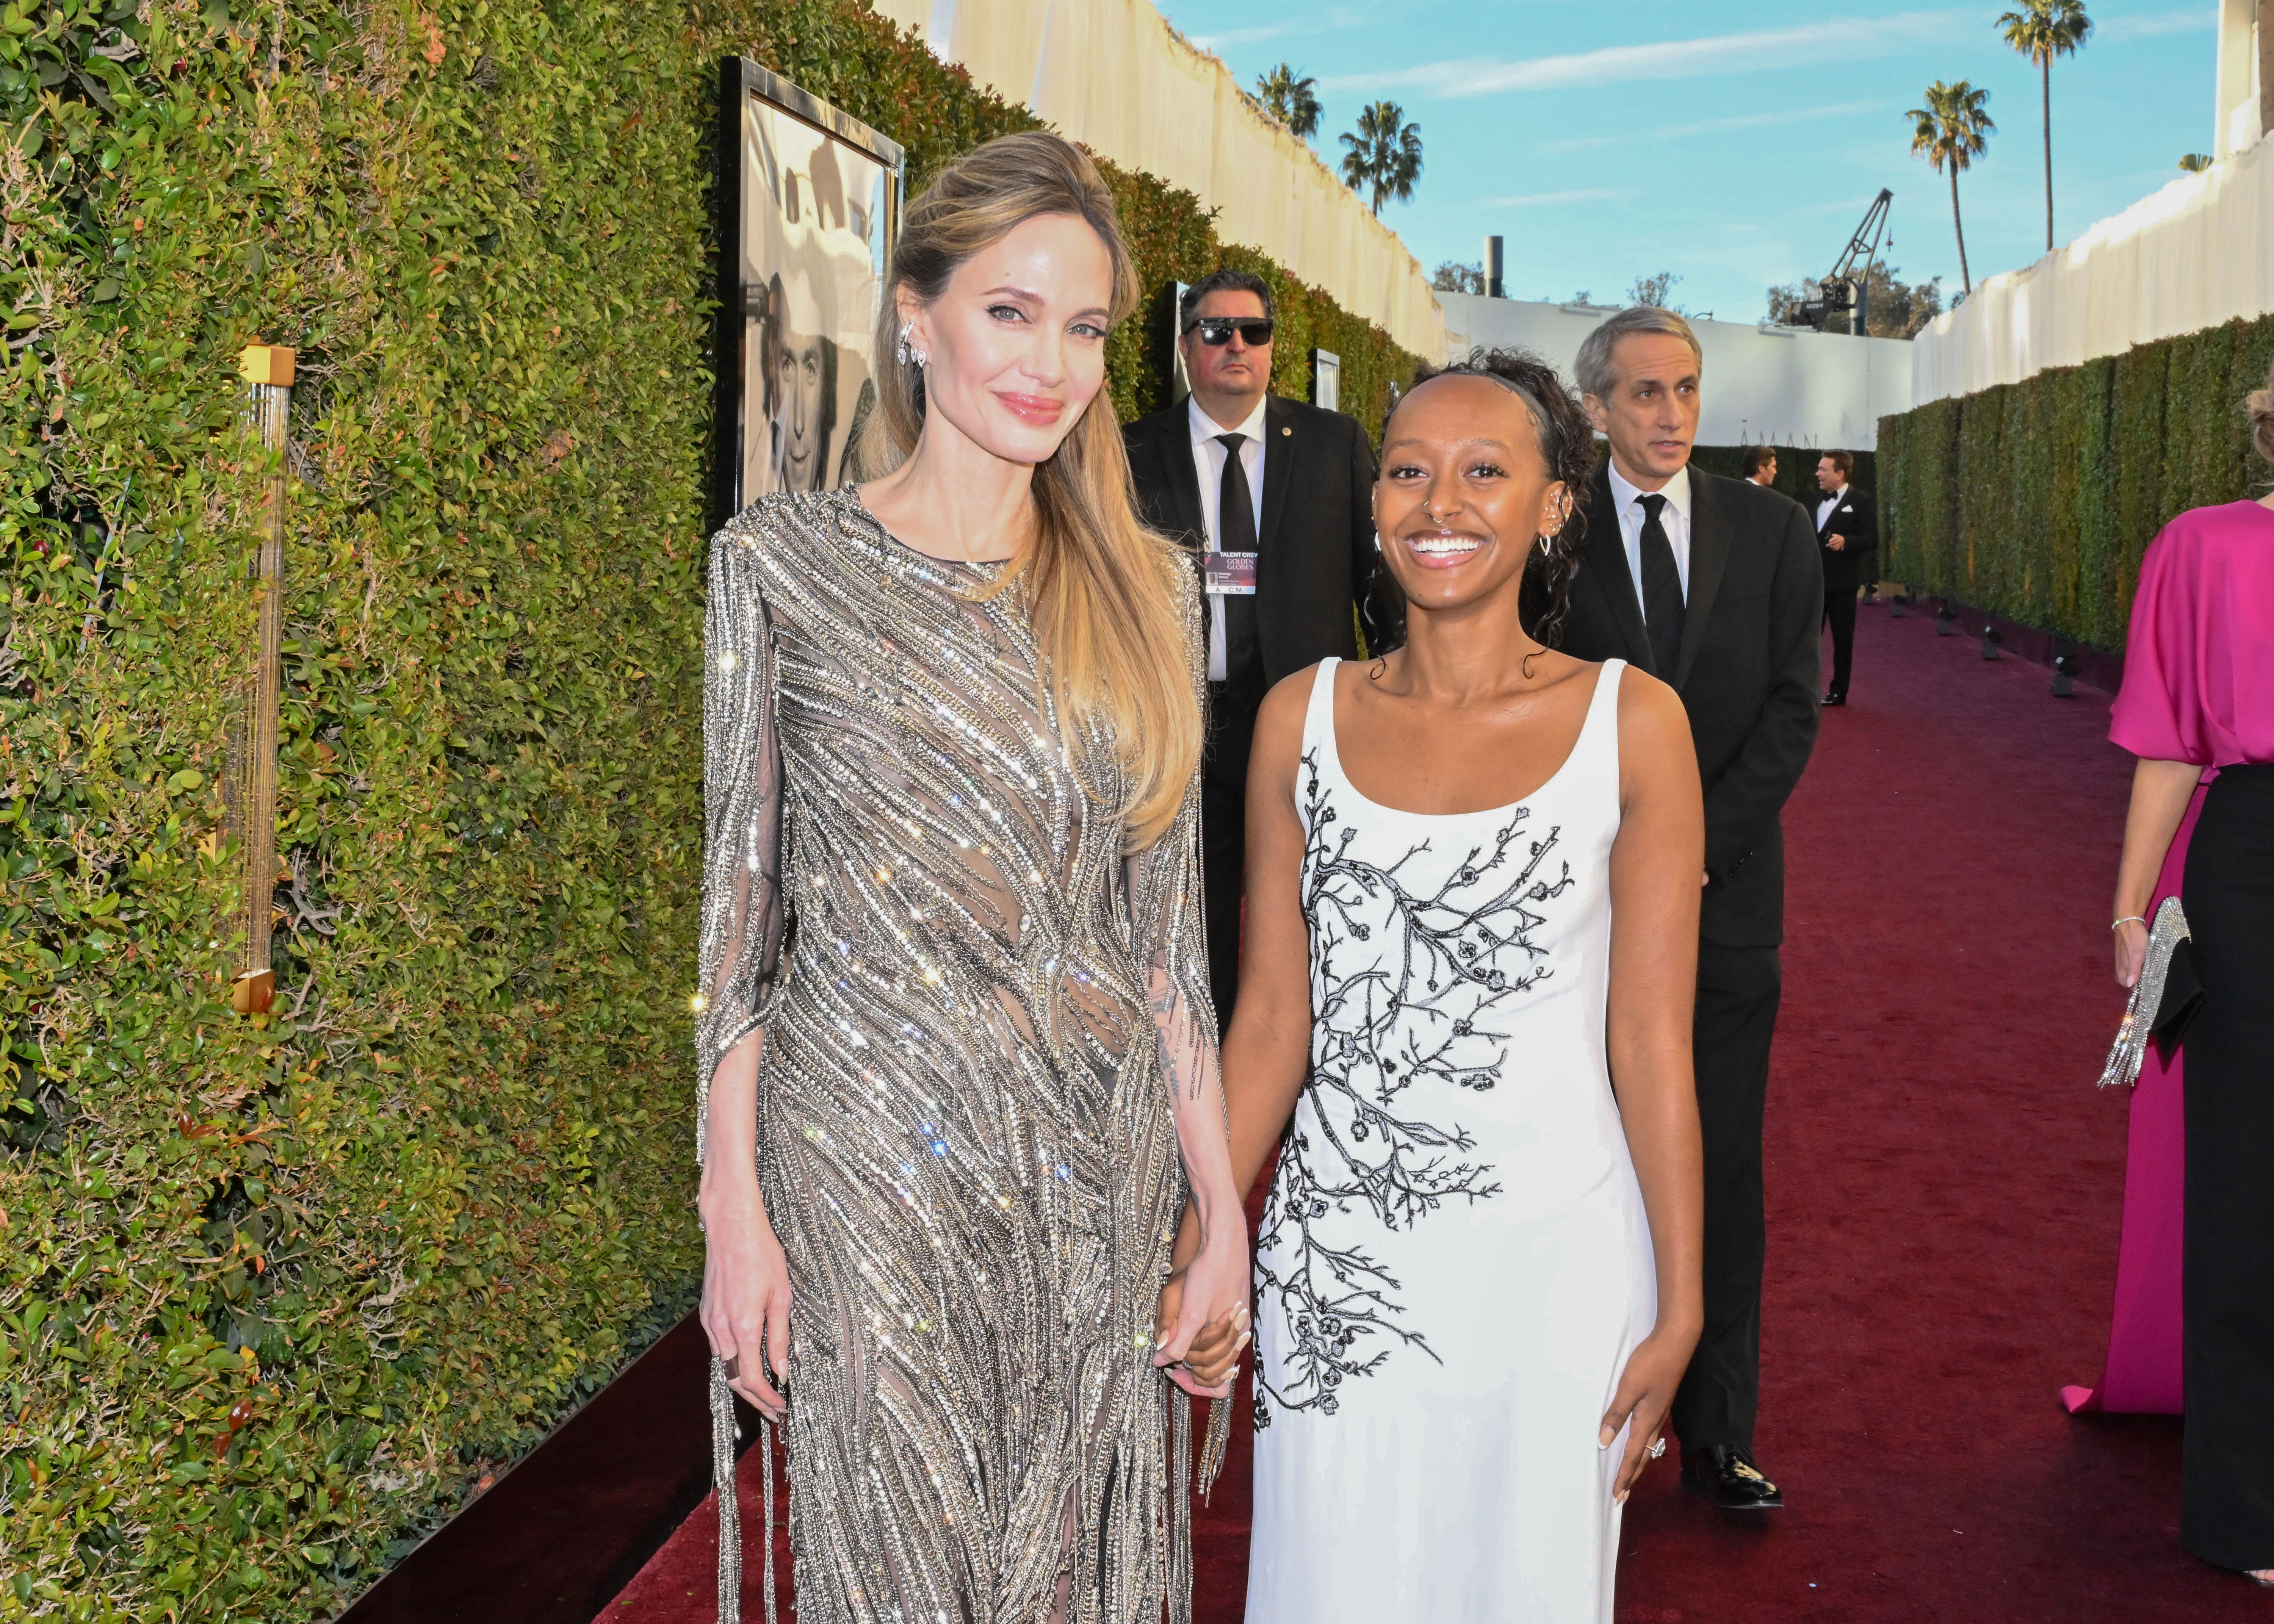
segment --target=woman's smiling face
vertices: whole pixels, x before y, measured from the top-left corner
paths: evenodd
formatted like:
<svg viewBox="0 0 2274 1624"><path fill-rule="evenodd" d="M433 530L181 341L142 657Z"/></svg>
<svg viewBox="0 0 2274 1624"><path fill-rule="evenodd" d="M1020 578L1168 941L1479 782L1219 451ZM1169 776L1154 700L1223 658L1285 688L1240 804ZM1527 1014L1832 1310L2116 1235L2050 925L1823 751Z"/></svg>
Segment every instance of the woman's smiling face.
<svg viewBox="0 0 2274 1624"><path fill-rule="evenodd" d="M924 377L927 406L977 447L1005 461L1034 465L1052 455L1103 385L1113 268L1106 245L1093 228L1076 215L1052 214L1030 218L957 267L942 294L929 305L916 305L904 292L900 312L914 325L907 342L927 356Z"/></svg>
<svg viewBox="0 0 2274 1624"><path fill-rule="evenodd" d="M1487 378L1449 373L1427 380L1407 394L1389 419L1374 500L1376 527L1387 566L1412 607L1426 611L1457 609L1516 588L1537 538L1560 530L1570 500L1566 485L1549 477L1532 412L1520 395Z"/></svg>

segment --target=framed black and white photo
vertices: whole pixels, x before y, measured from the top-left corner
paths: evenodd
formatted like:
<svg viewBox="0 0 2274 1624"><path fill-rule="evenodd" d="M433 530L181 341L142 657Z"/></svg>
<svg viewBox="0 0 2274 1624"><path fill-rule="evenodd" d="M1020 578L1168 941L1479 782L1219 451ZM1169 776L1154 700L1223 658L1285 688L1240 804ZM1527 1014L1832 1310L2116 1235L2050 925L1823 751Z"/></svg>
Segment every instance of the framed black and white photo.
<svg viewBox="0 0 2274 1624"><path fill-rule="evenodd" d="M904 154L897 144L753 62L732 56L721 64L719 369L712 499L714 529L757 497L774 492L832 490L847 481L850 447L876 401L874 343L877 309L900 208Z"/></svg>

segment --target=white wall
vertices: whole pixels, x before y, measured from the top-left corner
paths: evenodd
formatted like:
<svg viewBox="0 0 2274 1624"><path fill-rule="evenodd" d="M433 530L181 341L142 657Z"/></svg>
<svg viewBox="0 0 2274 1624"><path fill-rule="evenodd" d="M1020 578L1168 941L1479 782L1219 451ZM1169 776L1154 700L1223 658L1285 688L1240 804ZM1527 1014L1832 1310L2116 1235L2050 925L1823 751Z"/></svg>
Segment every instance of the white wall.
<svg viewBox="0 0 2274 1624"><path fill-rule="evenodd" d="M2144 343L2274 311L2274 141L2263 139L2200 173L2180 176L2124 211L2094 224L2071 244L2024 268L1988 278L1962 304L1930 323L1914 343L1914 395L1921 403L2019 381L2049 367L2070 366Z"/></svg>
<svg viewBox="0 0 2274 1624"><path fill-rule="evenodd" d="M2222 0L2218 20L2213 155L2221 160L2253 146L2261 138L2260 63L2256 0Z"/></svg>
<svg viewBox="0 0 2274 1624"><path fill-rule="evenodd" d="M871 0L877 11L924 40L935 53L1102 156L1189 191L1216 211L1218 238L1262 251L1301 280L1322 289L1345 310L1379 326L1406 349L1432 360L1443 352L1443 320L1427 274L1405 245L1306 145L1261 114L1222 59L1197 49L1166 23L1149 0Z"/></svg>
<svg viewBox="0 0 2274 1624"><path fill-rule="evenodd" d="M1912 404L1910 342L1710 320L1693 322L1703 352L1700 444L1720 446L1761 442L1828 449L1873 450L1879 417L1908 410ZM1525 347L1540 355L1570 381L1579 342L1612 311L1441 292L1450 354L1463 354L1471 345Z"/></svg>

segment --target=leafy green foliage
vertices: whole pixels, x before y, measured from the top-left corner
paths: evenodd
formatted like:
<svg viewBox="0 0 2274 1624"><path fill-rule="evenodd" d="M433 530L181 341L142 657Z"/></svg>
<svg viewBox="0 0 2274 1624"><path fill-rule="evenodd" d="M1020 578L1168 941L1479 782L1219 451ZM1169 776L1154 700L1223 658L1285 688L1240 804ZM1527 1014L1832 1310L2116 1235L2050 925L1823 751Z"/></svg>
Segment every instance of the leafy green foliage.
<svg viewBox="0 0 2274 1624"><path fill-rule="evenodd" d="M1774 447L1777 472L1771 487L1801 502L1812 513L1822 494L1815 476L1823 452L1816 447ZM1695 447L1692 450L1690 463L1705 471L1732 478L1743 478L1743 447ZM1879 462L1873 451L1851 452L1856 464L1850 484L1868 492L1875 489ZM1599 449L1606 443L1599 440Z"/></svg>
<svg viewBox="0 0 2274 1624"><path fill-rule="evenodd" d="M2107 650L2122 647L2141 560L2155 533L2183 510L2246 498L2264 470L2254 464L2243 397L2265 385L2274 354L2274 317L2201 330L1960 398L1939 401L1881 420L1879 450L1887 475L1880 497L1890 574L1921 587Z"/></svg>
<svg viewBox="0 0 2274 1624"><path fill-rule="evenodd" d="M1316 79L1299 73L1289 62L1284 61L1257 79L1254 95L1264 112L1298 138L1307 139L1315 134L1322 110L1315 92Z"/></svg>
<svg viewBox="0 0 2274 1624"><path fill-rule="evenodd" d="M1340 166L1341 177L1354 190L1370 191L1369 207L1376 216L1385 200L1410 200L1423 166L1422 146L1418 123L1406 122L1400 106L1384 99L1362 108L1356 126L1338 138L1345 149Z"/></svg>
<svg viewBox="0 0 2274 1624"><path fill-rule="evenodd" d="M150 0L19 0L0 11L0 234L10 337L0 412L0 1522L6 1530L0 1618L302 1620L326 1615L687 1309L698 1275L686 1020L701 829L699 678L715 61L749 53L906 144L916 184L965 147L1034 121L846 0L687 4ZM216 786L254 621L245 572L269 460L242 425L236 354L256 336L297 347L280 769L275 1010L245 1020L226 1008L232 878ZM1276 278L1291 333L1343 352L1345 399L1377 403L1413 360L1260 257L1224 254ZM1222 253L1195 199L1115 171L1152 297ZM1115 402L1126 413L1160 402L1166 323L1132 323L1114 336ZM1307 364L1290 342L1283 387Z"/></svg>

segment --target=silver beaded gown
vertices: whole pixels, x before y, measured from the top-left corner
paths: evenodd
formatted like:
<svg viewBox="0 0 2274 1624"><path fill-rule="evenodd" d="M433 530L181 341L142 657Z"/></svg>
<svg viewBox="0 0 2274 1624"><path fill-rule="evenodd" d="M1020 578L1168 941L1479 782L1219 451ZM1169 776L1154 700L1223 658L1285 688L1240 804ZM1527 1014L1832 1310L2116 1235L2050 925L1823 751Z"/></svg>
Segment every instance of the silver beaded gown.
<svg viewBox="0 0 2274 1624"><path fill-rule="evenodd" d="M1127 857L1111 737L1063 730L1045 688L1021 590L975 598L996 567L934 560L894 540L848 491L764 497L713 538L706 630L706 826L697 1029L699 1096L721 1058L754 1027L765 1029L757 1092L758 1175L794 1293L787 1443L801 1624L1031 1624L1052 1617L1126 1624L1189 1616L1188 1410L1151 1365L1153 1318L1184 1188L1151 989L1175 988L1213 1045L1197 882L1195 792L1163 839ZM721 1436L722 1619L739 1613L732 1458ZM1201 680L1196 592L1178 571L1193 682ZM714 1367L713 1425L733 1425Z"/></svg>

